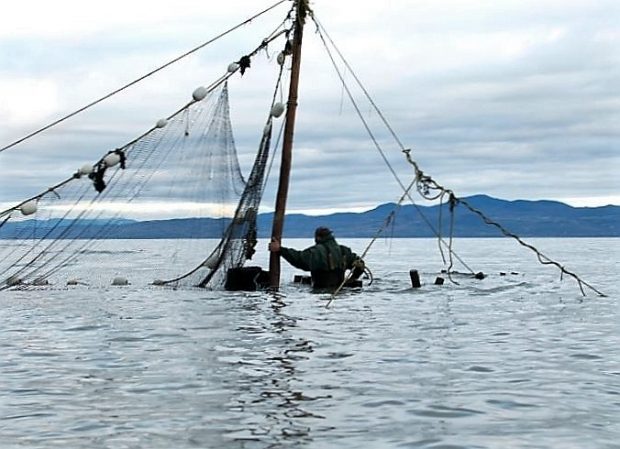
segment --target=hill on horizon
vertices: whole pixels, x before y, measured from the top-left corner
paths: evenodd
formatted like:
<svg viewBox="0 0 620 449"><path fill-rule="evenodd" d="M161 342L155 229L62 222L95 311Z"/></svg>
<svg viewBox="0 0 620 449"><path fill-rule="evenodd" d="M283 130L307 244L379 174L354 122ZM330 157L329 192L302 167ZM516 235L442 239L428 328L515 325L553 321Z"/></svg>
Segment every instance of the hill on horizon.
<svg viewBox="0 0 620 449"><path fill-rule="evenodd" d="M475 209L513 233L523 237L620 237L620 206L584 207L574 207L557 201L543 200L503 200L484 195L474 195L463 199ZM284 236L290 238L307 238L312 236L315 228L319 226L328 226L338 237L372 237L384 225L387 218L396 207L395 203L386 203L366 212L358 213L345 212L319 216L310 216L302 214L286 214ZM192 238L221 238L229 219L195 218L179 218L175 219L141 221L119 220L106 231L106 238L115 239ZM436 228L444 236L448 235L450 228L450 213L448 205L423 206L408 204L400 207L387 232L391 237L434 237ZM102 222L91 221L76 224L67 232L66 227L70 223L27 220L22 222L8 223L0 229L0 239L31 238L35 237L60 238L91 238L101 234ZM497 237L503 235L498 228L484 223L482 218L459 203L454 210L454 237ZM263 213L258 216L259 238L270 237L273 213ZM439 217L442 216L442 226L439 230Z"/></svg>

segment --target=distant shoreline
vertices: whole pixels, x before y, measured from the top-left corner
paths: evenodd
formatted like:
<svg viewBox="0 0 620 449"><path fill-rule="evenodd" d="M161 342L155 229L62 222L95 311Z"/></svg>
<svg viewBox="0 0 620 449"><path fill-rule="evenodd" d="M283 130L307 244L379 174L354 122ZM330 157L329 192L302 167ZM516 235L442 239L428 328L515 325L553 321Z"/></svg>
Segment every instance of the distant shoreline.
<svg viewBox="0 0 620 449"><path fill-rule="evenodd" d="M620 238L620 206L574 207L556 201L508 201L481 195L464 198L471 205L511 233L523 238ZM68 220L26 220L19 222L9 222L0 227L0 240L33 239L180 239L188 238L220 239L231 219L197 218L173 219L140 221L119 219L78 221ZM423 206L404 205L399 208L395 218L382 233L383 237L406 238L436 238L437 232L444 238L449 238L452 229L452 236L458 238L495 238L504 236L498 227L487 224L477 215L459 204L451 217L447 205ZM373 238L385 224L385 219L397 208L394 203L386 203L363 213L338 213L322 216L309 216L301 214L286 215L284 231L284 238L310 238L317 226L328 226L339 238ZM258 238L266 238L270 236L273 213L258 214Z"/></svg>

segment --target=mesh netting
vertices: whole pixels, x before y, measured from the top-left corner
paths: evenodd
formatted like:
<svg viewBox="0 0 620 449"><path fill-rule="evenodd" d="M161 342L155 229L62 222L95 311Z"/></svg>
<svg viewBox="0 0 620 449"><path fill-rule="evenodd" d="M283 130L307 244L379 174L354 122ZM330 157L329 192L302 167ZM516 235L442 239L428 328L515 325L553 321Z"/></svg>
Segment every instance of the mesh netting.
<svg viewBox="0 0 620 449"><path fill-rule="evenodd" d="M0 254L0 288L25 288L68 284L109 285L110 278L120 273L146 284L153 282L160 285L222 287L227 269L240 266L253 254L256 241L256 218L262 192L272 126L270 117L265 127L256 160L246 184L241 173L230 122L227 83L223 82L209 92L203 100L192 102L125 147L112 151L91 167L84 167L70 178L37 197L14 208L0 213ZM176 237L185 237L161 248L168 253L162 258L167 262L152 268L149 279L144 279L143 267L125 267L117 250L114 263L110 264L106 243L113 239L134 238L135 222L127 218L138 213L193 217L182 222L168 221ZM216 240L204 239L213 236L222 237Z"/></svg>

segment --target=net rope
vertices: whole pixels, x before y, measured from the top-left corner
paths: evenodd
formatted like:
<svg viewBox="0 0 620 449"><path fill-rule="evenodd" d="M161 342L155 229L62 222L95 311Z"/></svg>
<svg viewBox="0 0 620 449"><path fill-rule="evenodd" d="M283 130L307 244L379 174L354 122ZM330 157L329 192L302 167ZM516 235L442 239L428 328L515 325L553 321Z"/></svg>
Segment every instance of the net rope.
<svg viewBox="0 0 620 449"><path fill-rule="evenodd" d="M440 251L444 264L448 264L448 276L452 271L455 257L473 275L473 270L457 255L453 248L454 214L456 206L460 204L481 218L484 223L496 227L505 236L515 239L519 244L535 253L538 261L544 265L552 265L559 269L561 277L565 274L573 278L577 283L582 295L586 296L584 286L603 298L605 294L584 280L575 273L567 269L560 263L545 255L538 249L487 216L481 211L470 205L465 199L457 197L453 191L439 184L430 176L421 170L418 163L411 157L411 149L406 148L385 116L370 95L357 75L317 18L313 10L309 14L316 26L316 31L321 41L349 99L384 162L404 193L409 199L427 225L437 237ZM430 223L409 193L410 187L405 187L365 119L333 55L332 47L363 93L365 97L403 153L407 161L414 168L414 184L420 196L426 200L440 200L440 211L443 211L443 201L447 196L450 217L449 228L449 242L445 241L440 233L441 225L441 212L439 225L437 229ZM447 262L441 245L447 248L449 255ZM401 199L393 212L394 213L400 208ZM394 217L391 213L387 220L391 221ZM333 301L335 295L331 296L329 303ZM456 282L450 277L451 282Z"/></svg>
<svg viewBox="0 0 620 449"><path fill-rule="evenodd" d="M278 2L244 20L240 23L230 28L210 39L200 44L132 81L120 87L76 110L32 132L25 136L10 143L0 148L0 153L12 148L29 139L79 114L104 101L139 83L174 64L206 47L245 25L250 23L257 18L276 8L288 0L279 0Z"/></svg>
<svg viewBox="0 0 620 449"><path fill-rule="evenodd" d="M108 152L91 166L83 167L67 179L26 200L0 212L0 241L7 243L0 246L0 290L11 288L27 289L82 284L93 286L109 285L111 279L131 273L133 282L180 287L196 286L218 288L222 286L228 269L241 266L253 255L257 237L256 220L266 179L274 117L271 112L281 85L285 64L279 61L276 84L270 103L265 103L267 120L264 125L256 157L247 180L243 177L237 154L230 116L228 80L234 73L249 68L249 60L280 36L288 36L290 30L279 27L255 49L241 58L247 65L239 64L208 86L196 90L191 101L124 146ZM170 220L175 238L173 248L168 248L162 263L149 272L150 280L142 276L143 266L129 271L122 254L108 249L110 239L132 238L135 223L126 217L140 210L151 212L166 212L175 217L177 209L189 215L188 228L174 228L176 221ZM114 252L114 263L103 263ZM36 212L24 212L34 205ZM147 224L162 224L147 220Z"/></svg>

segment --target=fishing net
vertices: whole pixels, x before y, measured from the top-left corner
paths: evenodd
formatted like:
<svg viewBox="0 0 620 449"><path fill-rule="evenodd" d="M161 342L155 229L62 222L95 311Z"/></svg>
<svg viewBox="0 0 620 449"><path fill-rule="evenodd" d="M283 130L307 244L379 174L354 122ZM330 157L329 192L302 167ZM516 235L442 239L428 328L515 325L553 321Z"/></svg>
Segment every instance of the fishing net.
<svg viewBox="0 0 620 449"><path fill-rule="evenodd" d="M71 177L36 197L0 213L0 289L86 284L90 286L108 285L115 276L117 283L124 283L119 274L133 283L180 286L222 287L228 269L241 266L255 252L257 212L262 194L272 130L272 115L267 120L253 167L246 183L240 169L231 126L227 81L223 79L216 87L194 91L194 100L168 118L161 120L145 134L121 148L111 151L94 164L82 167ZM145 268L125 264L118 244L111 250L110 242L137 237L137 231L141 237L157 238L173 236L176 240L159 245L163 262L145 274ZM137 222L129 218L139 212L191 217L187 220L145 221ZM116 259L111 263L111 253Z"/></svg>

